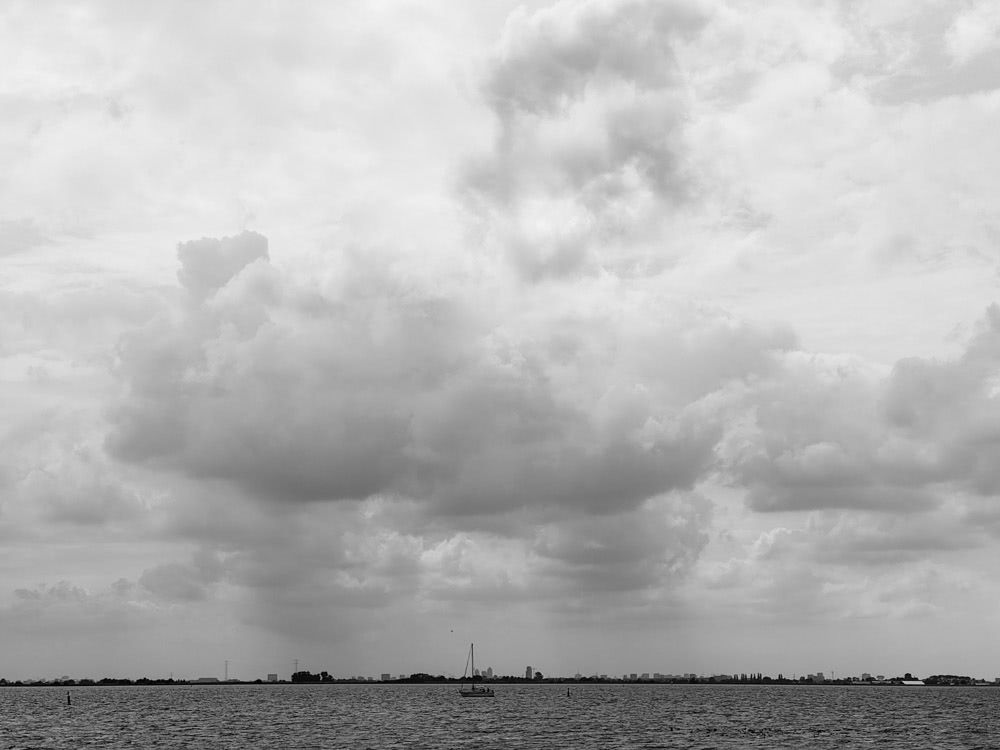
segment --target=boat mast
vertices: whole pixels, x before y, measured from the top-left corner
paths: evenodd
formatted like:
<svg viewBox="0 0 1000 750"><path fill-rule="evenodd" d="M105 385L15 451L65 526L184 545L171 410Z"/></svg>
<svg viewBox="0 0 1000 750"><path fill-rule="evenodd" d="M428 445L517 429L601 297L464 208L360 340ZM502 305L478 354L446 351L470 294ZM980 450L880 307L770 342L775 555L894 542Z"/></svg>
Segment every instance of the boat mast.
<svg viewBox="0 0 1000 750"><path fill-rule="evenodd" d="M474 653L474 643L470 643L471 669L472 674L471 677L473 689L475 686L475 676Z"/></svg>

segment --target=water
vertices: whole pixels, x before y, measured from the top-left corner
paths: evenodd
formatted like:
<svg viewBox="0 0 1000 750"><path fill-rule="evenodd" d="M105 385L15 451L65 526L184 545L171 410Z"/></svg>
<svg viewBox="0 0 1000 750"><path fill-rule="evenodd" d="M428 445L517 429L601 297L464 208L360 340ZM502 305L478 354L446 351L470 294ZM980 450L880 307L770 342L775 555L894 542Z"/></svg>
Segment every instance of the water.
<svg viewBox="0 0 1000 750"><path fill-rule="evenodd" d="M0 688L0 750L27 748L369 748L376 750L431 748L639 749L668 748L932 748L949 749L1000 748L1000 688L952 688L604 685L568 686L550 685L499 685L494 699L461 699L452 685L264 685L246 686L70 687L74 705L66 706L66 688Z"/></svg>

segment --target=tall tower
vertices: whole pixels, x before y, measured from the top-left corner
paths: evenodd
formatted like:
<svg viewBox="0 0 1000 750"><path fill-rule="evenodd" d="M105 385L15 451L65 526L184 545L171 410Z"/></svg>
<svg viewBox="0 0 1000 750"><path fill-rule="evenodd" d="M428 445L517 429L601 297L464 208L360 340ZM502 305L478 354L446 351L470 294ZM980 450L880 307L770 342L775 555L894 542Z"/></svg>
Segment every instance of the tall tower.
<svg viewBox="0 0 1000 750"><path fill-rule="evenodd" d="M525 674L526 679L531 680L533 676L532 668L530 665L526 667Z"/></svg>

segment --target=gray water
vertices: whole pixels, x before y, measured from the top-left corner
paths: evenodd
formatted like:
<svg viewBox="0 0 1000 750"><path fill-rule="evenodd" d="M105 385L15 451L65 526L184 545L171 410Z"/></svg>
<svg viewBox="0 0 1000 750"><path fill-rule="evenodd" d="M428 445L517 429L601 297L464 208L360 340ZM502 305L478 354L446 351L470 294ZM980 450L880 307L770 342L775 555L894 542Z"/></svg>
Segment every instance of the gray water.
<svg viewBox="0 0 1000 750"><path fill-rule="evenodd" d="M400 748L537 748L541 749L672 748L1000 748L1000 688L942 688L622 685L575 685L570 687L555 685L498 685L494 699L461 699L453 685L266 685L254 686L70 687L73 702L66 706L66 688L0 688L0 750L18 748L370 748L381 750Z"/></svg>

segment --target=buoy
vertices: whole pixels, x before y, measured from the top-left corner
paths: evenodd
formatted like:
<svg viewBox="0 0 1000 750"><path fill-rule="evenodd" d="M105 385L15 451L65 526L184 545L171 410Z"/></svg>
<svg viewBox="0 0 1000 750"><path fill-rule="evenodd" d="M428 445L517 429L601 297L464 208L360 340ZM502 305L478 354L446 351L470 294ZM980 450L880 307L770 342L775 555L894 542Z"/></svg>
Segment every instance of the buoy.
<svg viewBox="0 0 1000 750"><path fill-rule="evenodd" d="M68 691L66 695L67 701L67 705L72 705L71 702L71 697L69 692Z"/></svg>

